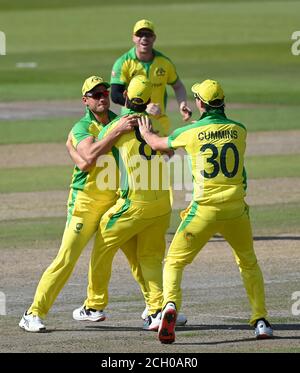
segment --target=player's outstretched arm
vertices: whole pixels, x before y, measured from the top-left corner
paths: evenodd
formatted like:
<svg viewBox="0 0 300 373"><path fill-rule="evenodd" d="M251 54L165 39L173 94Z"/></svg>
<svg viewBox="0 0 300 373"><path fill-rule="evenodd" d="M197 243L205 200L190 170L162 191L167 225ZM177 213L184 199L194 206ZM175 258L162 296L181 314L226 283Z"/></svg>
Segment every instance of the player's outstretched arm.
<svg viewBox="0 0 300 373"><path fill-rule="evenodd" d="M94 137L89 137L80 142L77 146L77 150L80 156L91 165L95 163L98 157L102 155L107 154L118 139L122 134L132 131L135 126L137 126L137 116L133 115L121 117L117 126L102 139L98 141L94 141Z"/></svg>
<svg viewBox="0 0 300 373"><path fill-rule="evenodd" d="M147 116L142 116L137 119L137 121L139 126L139 130L144 139L153 150L166 152L170 149L168 145L168 137L160 137L155 133L152 130L151 121L149 117Z"/></svg>

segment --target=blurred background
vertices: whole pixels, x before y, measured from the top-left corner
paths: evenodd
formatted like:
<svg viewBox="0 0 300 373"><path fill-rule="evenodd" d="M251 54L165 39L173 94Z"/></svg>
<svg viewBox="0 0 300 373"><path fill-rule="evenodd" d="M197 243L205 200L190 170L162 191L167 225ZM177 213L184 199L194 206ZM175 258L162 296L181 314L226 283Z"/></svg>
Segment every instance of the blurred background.
<svg viewBox="0 0 300 373"><path fill-rule="evenodd" d="M248 1L238 0L182 1L178 0L142 2L79 0L12 0L0 0L0 30L6 34L6 56L0 56L0 244L5 246L58 238L63 229L65 217L65 206L72 169L64 144L71 126L85 113L81 101L81 86L86 77L96 74L109 79L113 61L133 46L131 38L133 25L139 19L146 18L155 22L157 38L155 48L165 54L175 63L179 75L186 86L191 106L195 108L190 89L193 83L208 78L219 80L224 87L227 103L227 115L247 125L249 136L246 162L249 182L248 200L251 205L255 234L286 234L299 231L300 191L300 134L299 129L300 107L300 57L292 54L292 33L299 28L300 1ZM182 124L171 88L168 107L174 129ZM184 200L176 205L172 222L173 230L178 222L178 211L187 204ZM198 119L199 115L195 109L193 119Z"/></svg>
<svg viewBox="0 0 300 373"><path fill-rule="evenodd" d="M111 318L103 327L84 327L73 322L70 312L84 300L90 250L84 250L71 279L58 298L49 317L50 334L35 336L21 334L17 324L26 306L31 303L35 287L42 273L57 254L66 219L66 204L72 172L72 163L66 151L65 142L71 127L85 114L81 100L81 85L87 77L96 74L108 79L115 59L132 47L132 29L137 20L145 18L154 21L157 37L155 47L173 61L188 93L189 103L194 109L192 120L199 119L190 90L193 83L209 78L219 80L225 90L227 116L246 125L248 129L246 164L248 175L247 201L250 205L256 251L265 278L268 307L277 338L262 345L251 339L252 331L246 329L249 309L238 271L227 243L221 237L215 236L184 274L184 310L189 320L188 325L179 332L181 342L172 346L172 352L299 352L299 313L291 311L297 307L295 295L299 294L300 202L300 56L292 54L292 44L300 53L300 45L291 38L293 33L300 30L300 1L204 0L152 0L148 2L115 0L0 0L0 31L6 35L6 55L0 55L0 294L6 296L6 316L0 318L1 352L131 352L170 352L170 346L164 348L148 333L140 333L140 314L145 307L122 254L116 256L110 288L111 297L108 309ZM185 191L175 191L172 219L167 240L169 244L179 222L179 212L187 206ZM170 88L168 111L174 129L183 125L173 93Z"/></svg>

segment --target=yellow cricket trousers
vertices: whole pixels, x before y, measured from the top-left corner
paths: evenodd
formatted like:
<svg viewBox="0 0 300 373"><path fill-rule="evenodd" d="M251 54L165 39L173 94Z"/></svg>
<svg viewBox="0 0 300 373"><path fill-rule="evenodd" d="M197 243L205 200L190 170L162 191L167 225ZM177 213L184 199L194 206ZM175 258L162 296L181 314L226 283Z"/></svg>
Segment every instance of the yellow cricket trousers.
<svg viewBox="0 0 300 373"><path fill-rule="evenodd" d="M251 226L248 213L248 206L243 202L224 204L217 207L200 205L194 201L182 215L182 221L173 239L167 254L163 273L164 305L169 302L175 302L178 311L180 309L182 300L181 284L184 267L192 262L195 257L214 234L221 233L231 246L243 280L252 311L252 315L249 323L253 325L257 319L266 317L265 299L263 278L253 247L253 240Z"/></svg>
<svg viewBox="0 0 300 373"><path fill-rule="evenodd" d="M108 286L111 274L111 264L116 253L119 247L123 247L126 242L130 241L135 244L136 252L136 257L139 264L148 294L147 304L149 308L149 314L154 313L162 307L162 265L165 252L165 235L169 225L171 209L169 197L160 200L148 202L141 202L119 199L113 207L103 215L95 242L98 246L98 250L102 252L101 256L93 256L91 264L92 269L89 274L88 296L85 302L86 307L100 310L105 308L108 303ZM105 262L107 266L107 270L105 272L103 266ZM102 261L98 259L102 257Z"/></svg>
<svg viewBox="0 0 300 373"><path fill-rule="evenodd" d="M99 227L99 223L102 216L115 202L115 200L109 201L98 201L89 197L87 194L81 191L71 190L68 202L68 217L61 244L59 251L55 259L43 274L37 287L33 302L28 311L44 319L61 290L71 275L77 261L83 250L87 244ZM135 243L131 244L130 241L124 250L124 252L130 264L131 269L135 279L139 282L142 292L144 292L147 300L146 290L136 258ZM95 259L98 255L98 261L102 263L99 251L94 248L91 255L90 268L92 272L91 263L95 263ZM111 271L104 262L103 270Z"/></svg>

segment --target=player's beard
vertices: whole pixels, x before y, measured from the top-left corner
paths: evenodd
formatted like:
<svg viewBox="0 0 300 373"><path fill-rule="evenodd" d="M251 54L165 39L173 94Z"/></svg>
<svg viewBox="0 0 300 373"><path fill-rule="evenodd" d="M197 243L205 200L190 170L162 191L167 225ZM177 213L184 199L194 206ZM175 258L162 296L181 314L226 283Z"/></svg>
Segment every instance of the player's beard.
<svg viewBox="0 0 300 373"><path fill-rule="evenodd" d="M101 114L99 115L106 113L108 110L110 106L109 103L98 103L96 106L95 104L92 111L96 113L97 114Z"/></svg>

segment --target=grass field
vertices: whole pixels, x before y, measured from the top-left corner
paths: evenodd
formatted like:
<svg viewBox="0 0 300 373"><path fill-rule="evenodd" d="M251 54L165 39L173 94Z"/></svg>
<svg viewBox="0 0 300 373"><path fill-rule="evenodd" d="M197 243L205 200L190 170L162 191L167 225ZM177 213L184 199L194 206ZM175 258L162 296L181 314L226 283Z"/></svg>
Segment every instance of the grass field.
<svg viewBox="0 0 300 373"><path fill-rule="evenodd" d="M101 1L91 0L44 0L0 0L0 28L6 35L7 55L0 58L0 291L6 294L8 315L0 317L0 352L219 352L299 352L300 318L291 314L291 293L299 291L300 207L300 133L299 124L300 110L299 57L291 54L292 33L299 28L300 1L189 0L184 3L178 0L153 0L148 6L132 0L127 6L122 0ZM20 316L31 300L42 271L48 266L58 249L65 222L65 206L72 171L64 146L68 132L84 111L80 103L81 84L87 76L97 74L109 79L113 61L131 47L132 25L141 17L155 21L157 35L156 48L172 59L187 89L191 105L193 105L190 89L193 83L208 78L220 80L225 89L228 117L246 124L249 132L249 153L246 158L253 229L256 250L265 276L268 306L271 319L275 325L276 339L258 345L247 325L249 309L240 278L227 244L220 237L214 237L192 265L187 270L184 277L184 310L189 320L188 326L178 329L178 338L174 346L161 347L152 335L141 331L139 316L144 306L137 287L131 277L123 256L119 254L116 258L110 290L109 320L96 326L73 324L70 312L84 299L90 246L80 259L74 274L55 304L49 316L49 333L32 337L21 333L17 326ZM168 239L169 243L179 223L179 213L187 204L181 192L177 192ZM171 88L169 112L173 129L182 125ZM35 62L35 68L19 67L21 63ZM200 117L195 110L193 119Z"/></svg>
<svg viewBox="0 0 300 373"><path fill-rule="evenodd" d="M6 4L0 14L0 24L7 37L7 56L1 59L0 73L1 79L0 100L19 100L79 97L79 83L93 72L108 77L114 59L129 48L131 41L132 24L138 19L146 16L156 22L158 35L157 48L163 50L176 64L179 73L188 88L196 80L212 77L221 81L226 86L227 98L232 102L263 102L291 104L297 105L300 90L299 85L293 84L299 63L297 58L291 54L291 33L297 29L300 6L299 1L204 1L183 3L170 1L158 2L147 6L134 4L124 6L122 2L89 1L90 6L83 4L72 5L65 1L55 6L46 1L44 5L34 2L24 9L23 1L17 0L10 7ZM16 62L37 62L37 68L24 70L16 67ZM174 19L180 20L180 27L176 27ZM20 23L23 27L14 27Z"/></svg>

